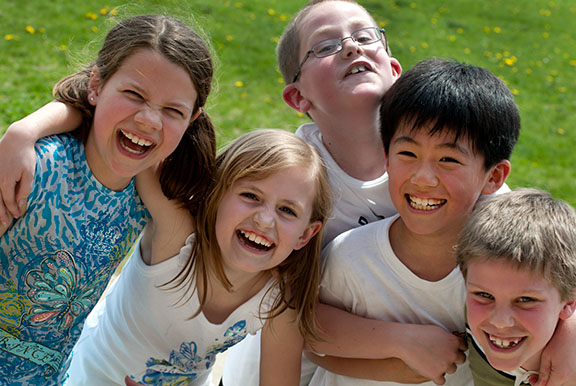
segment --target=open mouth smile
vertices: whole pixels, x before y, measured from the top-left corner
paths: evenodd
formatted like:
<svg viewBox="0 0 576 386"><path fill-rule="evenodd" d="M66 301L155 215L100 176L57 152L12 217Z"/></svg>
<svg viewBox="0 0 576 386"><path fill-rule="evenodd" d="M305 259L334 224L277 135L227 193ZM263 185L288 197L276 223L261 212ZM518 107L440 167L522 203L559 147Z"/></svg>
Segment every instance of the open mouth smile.
<svg viewBox="0 0 576 386"><path fill-rule="evenodd" d="M242 230L238 230L237 235L240 241L245 245L251 248L259 251L266 252L272 249L275 245L274 243L252 232Z"/></svg>
<svg viewBox="0 0 576 386"><path fill-rule="evenodd" d="M525 337L507 338L503 338L494 336L487 333L486 334L487 337L492 344L492 345L499 349L512 349L516 347L522 343L525 339Z"/></svg>
<svg viewBox="0 0 576 386"><path fill-rule="evenodd" d="M447 201L444 199L422 198L406 194L407 203L413 208L417 210L426 211L430 211L435 210L439 208L444 205Z"/></svg>
<svg viewBox="0 0 576 386"><path fill-rule="evenodd" d="M126 132L123 130L119 130L118 135L121 147L128 152L137 155L142 155L150 151L154 147L154 143L152 141L139 137L134 134Z"/></svg>

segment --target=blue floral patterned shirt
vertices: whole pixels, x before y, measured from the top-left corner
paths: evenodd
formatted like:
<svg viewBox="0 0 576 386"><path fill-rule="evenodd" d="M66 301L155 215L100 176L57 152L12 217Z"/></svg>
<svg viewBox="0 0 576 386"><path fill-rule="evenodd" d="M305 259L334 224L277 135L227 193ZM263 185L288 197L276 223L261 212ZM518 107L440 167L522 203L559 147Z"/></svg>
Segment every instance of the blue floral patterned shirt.
<svg viewBox="0 0 576 386"><path fill-rule="evenodd" d="M2 269L0 275L0 385L25 385L58 384L63 381L69 354L80 334L84 320L103 292L112 274L135 241L146 223L149 215L135 190L134 180L122 192L111 191L96 180L87 164L83 144L71 135L59 135L40 140L36 145L37 160L33 190L29 198L27 212L14 222L0 239L0 260Z"/></svg>

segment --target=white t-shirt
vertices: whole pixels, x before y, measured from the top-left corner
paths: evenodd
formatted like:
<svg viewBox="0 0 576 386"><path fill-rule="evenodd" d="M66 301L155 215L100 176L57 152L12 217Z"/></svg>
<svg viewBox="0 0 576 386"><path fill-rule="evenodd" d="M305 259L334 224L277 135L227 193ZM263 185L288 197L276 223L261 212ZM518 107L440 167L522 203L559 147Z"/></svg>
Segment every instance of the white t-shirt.
<svg viewBox="0 0 576 386"><path fill-rule="evenodd" d="M159 264L148 266L142 261L139 242L118 278L108 292L105 300L97 306L86 321L80 339L75 347L66 385L124 385L124 378L128 375L138 382L145 384L182 384L200 386L209 385L211 368L215 361L217 353L224 351L241 340L248 334L253 334L263 326L264 321L259 318L260 303L271 284L272 280L256 295L231 313L222 324L214 324L207 320L203 313L191 319L199 304L196 290L191 297L185 297L183 288L172 289L164 285L176 276L191 254L193 235L191 235L178 255ZM275 294L269 293L263 305L263 313L268 310L270 297Z"/></svg>
<svg viewBox="0 0 576 386"><path fill-rule="evenodd" d="M433 282L423 280L416 275L395 256L389 241L389 231L391 224L399 217L393 217L386 220L377 222L343 233L327 246L320 290L321 301L367 318L414 324L432 324L443 327L448 331L465 331L465 283L460 271L457 267L443 279ZM310 383L311 386L370 385L391 386L401 385L394 382L381 382L357 379L334 374L319 367ZM459 386L472 385L472 377L467 363L458 366L457 372L446 377L446 386ZM432 386L434 382L428 382L420 385Z"/></svg>
<svg viewBox="0 0 576 386"><path fill-rule="evenodd" d="M388 177L387 173L371 181L363 181L353 178L343 171L330 154L322 142L322 135L315 123L307 123L298 128L296 135L315 146L326 164L334 201L333 211L325 226L323 244L325 245L339 234L350 229L381 219L395 215L397 211L392 203L388 188ZM260 333L255 336L249 336L239 344L230 350L225 365L223 375L223 386L259 386ZM301 386L307 385L314 371L316 366L304 358L302 364Z"/></svg>

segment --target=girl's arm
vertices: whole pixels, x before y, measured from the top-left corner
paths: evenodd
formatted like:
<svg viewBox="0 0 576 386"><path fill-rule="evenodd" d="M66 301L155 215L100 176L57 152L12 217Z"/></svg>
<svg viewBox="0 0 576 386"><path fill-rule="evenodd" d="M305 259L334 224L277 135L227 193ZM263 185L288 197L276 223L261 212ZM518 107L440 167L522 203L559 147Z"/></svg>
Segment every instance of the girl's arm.
<svg viewBox="0 0 576 386"><path fill-rule="evenodd" d="M343 358L328 356L319 356L305 350L306 357L315 364L335 374L361 379L368 379L378 381L384 381L408 384L417 384L425 382L430 380L423 377L410 368L401 360L397 358L379 359L365 359ZM370 375L369 379L367 375Z"/></svg>
<svg viewBox="0 0 576 386"><path fill-rule="evenodd" d="M576 385L576 343L576 317L573 313L571 317L565 320L560 320L552 339L550 340L542 353L538 381L535 386L561 386Z"/></svg>
<svg viewBox="0 0 576 386"><path fill-rule="evenodd" d="M141 244L141 252L143 260L149 265L157 264L178 254L185 242L187 237L193 232L193 218L189 211L183 208L174 200L170 200L163 194L159 180L160 170L158 166L144 171L136 175L136 188L150 214L151 218L146 227Z"/></svg>
<svg viewBox="0 0 576 386"><path fill-rule="evenodd" d="M9 126L4 135L0 140L0 224L7 227L12 218L18 217L24 212L28 197L32 189L32 184L36 161L35 156L34 145L37 140L45 136L72 131L81 123L82 117L79 111L63 103L54 101Z"/></svg>
<svg viewBox="0 0 576 386"><path fill-rule="evenodd" d="M295 310L291 309L287 309L272 320L267 320L262 331L261 348L260 375L260 386L298 386L300 382L301 364L302 353L304 345L304 340L299 330Z"/></svg>
<svg viewBox="0 0 576 386"><path fill-rule="evenodd" d="M462 338L456 336L437 326L398 323L364 318L326 304L319 304L317 314L317 319L325 341L308 343L311 351L338 357L371 359L399 358L408 366L424 377L432 380L437 384L444 384L444 374L453 372L456 364L464 363L466 346ZM366 371L364 378L372 379L381 377L381 370L375 366L372 373Z"/></svg>

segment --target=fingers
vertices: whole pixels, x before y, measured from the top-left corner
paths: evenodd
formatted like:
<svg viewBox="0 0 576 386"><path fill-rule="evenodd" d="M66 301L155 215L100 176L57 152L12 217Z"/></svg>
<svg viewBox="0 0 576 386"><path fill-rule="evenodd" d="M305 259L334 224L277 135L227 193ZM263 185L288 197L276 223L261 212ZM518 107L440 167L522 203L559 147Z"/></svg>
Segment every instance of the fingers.
<svg viewBox="0 0 576 386"><path fill-rule="evenodd" d="M2 195L0 191L0 224L3 228L7 227L11 220L11 218L2 198Z"/></svg>
<svg viewBox="0 0 576 386"><path fill-rule="evenodd" d="M15 217L19 217L19 209L15 199L16 187L16 181L12 179L4 179L0 182L1 202L2 210L0 213L0 220L5 226L9 220L8 216Z"/></svg>
<svg viewBox="0 0 576 386"><path fill-rule="evenodd" d="M33 185L33 181L34 177L33 174L24 173L20 181L17 186L17 190L15 202L17 205L18 216L13 217L17 217L23 214L26 210L27 200L30 195L32 191Z"/></svg>

